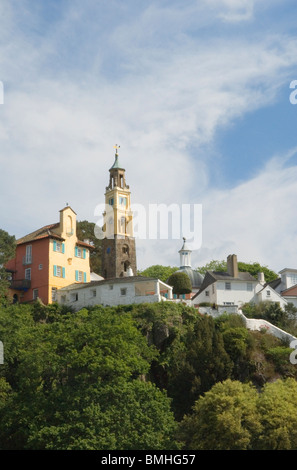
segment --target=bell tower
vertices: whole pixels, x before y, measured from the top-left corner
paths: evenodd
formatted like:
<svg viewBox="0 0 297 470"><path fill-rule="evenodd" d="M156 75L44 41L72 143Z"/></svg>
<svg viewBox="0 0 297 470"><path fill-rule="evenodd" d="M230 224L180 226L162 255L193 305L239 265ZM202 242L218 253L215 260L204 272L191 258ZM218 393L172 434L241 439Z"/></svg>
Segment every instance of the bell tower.
<svg viewBox="0 0 297 470"><path fill-rule="evenodd" d="M125 170L120 166L118 152L119 146L116 145L115 161L113 165L109 170L110 175L109 180L109 185L106 187L105 198L104 226L103 228L105 237L102 241L102 275L105 279L126 276L136 275L136 254L135 239L133 235L133 215L131 209L130 189L126 183Z"/></svg>

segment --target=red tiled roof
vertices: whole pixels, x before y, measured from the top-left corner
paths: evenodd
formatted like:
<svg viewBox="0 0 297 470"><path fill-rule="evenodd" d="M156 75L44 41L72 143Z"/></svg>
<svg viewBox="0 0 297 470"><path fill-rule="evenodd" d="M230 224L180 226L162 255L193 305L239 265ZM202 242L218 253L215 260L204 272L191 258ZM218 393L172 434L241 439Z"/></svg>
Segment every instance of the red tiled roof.
<svg viewBox="0 0 297 470"><path fill-rule="evenodd" d="M64 239L61 237L53 231L54 228L58 228L59 227L59 223L55 223L55 224L48 225L41 228L17 240L17 245L18 245L46 238L54 238L62 240Z"/></svg>

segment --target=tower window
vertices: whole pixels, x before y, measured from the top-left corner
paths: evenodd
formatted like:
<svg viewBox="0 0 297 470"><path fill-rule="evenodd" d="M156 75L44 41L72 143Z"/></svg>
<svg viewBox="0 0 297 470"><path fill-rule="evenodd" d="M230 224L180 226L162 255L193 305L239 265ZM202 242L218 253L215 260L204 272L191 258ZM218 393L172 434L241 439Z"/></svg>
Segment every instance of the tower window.
<svg viewBox="0 0 297 470"><path fill-rule="evenodd" d="M115 199L111 198L109 200L109 205L113 206L112 205L114 204L114 200Z"/></svg>
<svg viewBox="0 0 297 470"><path fill-rule="evenodd" d="M129 247L126 245L124 245L122 249L122 253L125 254L129 254Z"/></svg>
<svg viewBox="0 0 297 470"><path fill-rule="evenodd" d="M119 201L120 205L128 206L127 205L127 198L125 197L119 197Z"/></svg>

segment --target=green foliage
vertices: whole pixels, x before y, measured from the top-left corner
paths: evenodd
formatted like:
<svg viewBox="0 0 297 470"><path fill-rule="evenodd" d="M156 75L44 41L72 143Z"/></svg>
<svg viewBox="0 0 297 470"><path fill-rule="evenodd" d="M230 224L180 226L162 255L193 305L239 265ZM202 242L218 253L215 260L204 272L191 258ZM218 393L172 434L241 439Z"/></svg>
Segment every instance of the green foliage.
<svg viewBox="0 0 297 470"><path fill-rule="evenodd" d="M6 301L8 286L9 288L9 273L6 272L5 265L9 260L13 259L15 255L16 243L15 237L10 235L4 230L0 229L0 304Z"/></svg>
<svg viewBox="0 0 297 470"><path fill-rule="evenodd" d="M278 278L278 275L274 271L270 270L267 266L263 266L256 262L252 263L245 263L238 261L238 270L241 272L248 272L257 279L258 273L263 272L265 276L265 281L270 282ZM197 268L197 270L202 274L206 274L207 271L222 272L227 272L227 262L224 260L218 261L220 260L213 260L204 266Z"/></svg>
<svg viewBox="0 0 297 470"><path fill-rule="evenodd" d="M289 362L290 349L274 336L245 330L241 316L226 314L214 319L180 303L165 302L152 304L126 305L113 308L97 306L72 313L57 304L45 306L38 302L28 305L9 305L0 308L0 339L4 342L5 362L0 367L0 450L42 449L55 450L101 450L176 449L181 445L186 449L296 449L296 444L296 367Z"/></svg>
<svg viewBox="0 0 297 470"><path fill-rule="evenodd" d="M276 326L280 328L284 328L288 325L289 315L288 311L282 309L277 302L265 301L267 302L262 302L256 305L251 303L249 304L245 304L242 308L244 315L250 318L257 318L269 321Z"/></svg>
<svg viewBox="0 0 297 470"><path fill-rule="evenodd" d="M191 282L189 277L186 273L182 272L175 272L169 277L167 282L168 284L169 285L173 287L173 293L178 295L190 293L192 292L192 287Z"/></svg>
<svg viewBox="0 0 297 470"><path fill-rule="evenodd" d="M178 270L178 268L176 267L165 266L159 265L153 265L138 273L139 275L149 277L156 278L166 283L168 279L174 272Z"/></svg>
<svg viewBox="0 0 297 470"><path fill-rule="evenodd" d="M201 273L203 275L205 275L207 271L220 272L226 272L227 270L227 262L224 260L218 261L220 260L213 260L203 266L197 268L197 271Z"/></svg>
<svg viewBox="0 0 297 470"><path fill-rule="evenodd" d="M255 449L268 450L297 450L297 383L295 379L291 378L283 380L278 380L272 383L267 383L264 387L263 392L259 395L258 402L258 411L261 419L262 427L262 431L255 445Z"/></svg>
<svg viewBox="0 0 297 470"><path fill-rule="evenodd" d="M204 396L199 398L196 402L191 415L185 417L181 423L179 437L184 443L185 449L212 450L244 450L251 449L253 445L254 436L257 436L261 429L260 418L257 411L257 402L258 394L255 388L248 384L243 384L237 381L232 381L229 379L221 383L215 384Z"/></svg>
<svg viewBox="0 0 297 470"><path fill-rule="evenodd" d="M183 442L186 449L215 450L297 450L297 381L292 378L278 380L272 383L267 383L260 394L250 383L246 384L228 379L222 383L215 384L210 391L196 401L192 414L184 417L179 428L179 439Z"/></svg>
<svg viewBox="0 0 297 470"><path fill-rule="evenodd" d="M90 253L90 263L91 271L100 274L101 272L101 259L102 241L98 239L95 235L95 223L93 223L86 221L77 221L77 235L78 239L82 240L89 240L89 243L93 245L93 249Z"/></svg>
<svg viewBox="0 0 297 470"><path fill-rule="evenodd" d="M141 382L148 372L152 361L157 357L156 349L148 345L146 339L137 329L131 316L100 307L90 310L84 309L77 313L57 315L57 306L55 316L50 316L50 320L35 321L32 306L13 306L0 310L0 336L5 346L5 364L2 369L3 376L12 389L11 396L0 410L0 441L3 449L139 449L149 448L161 449L167 446L175 446L171 439L175 424L168 397L149 382ZM7 392L0 383L0 397Z"/></svg>
<svg viewBox="0 0 297 470"><path fill-rule="evenodd" d="M183 414L189 412L197 397L211 388L213 384L230 376L232 369L232 362L225 349L221 333L216 329L214 321L211 317L198 317L194 323L177 337L166 354L167 364L167 379L168 383L167 388L169 396L173 398L173 405L176 416L179 420Z"/></svg>
<svg viewBox="0 0 297 470"><path fill-rule="evenodd" d="M271 270L266 266L260 265L260 264L256 262L252 263L248 263L238 262L238 267L239 271L244 272L248 272L252 275L257 279L258 273L263 272L265 277L265 282L270 282L278 278L278 274Z"/></svg>

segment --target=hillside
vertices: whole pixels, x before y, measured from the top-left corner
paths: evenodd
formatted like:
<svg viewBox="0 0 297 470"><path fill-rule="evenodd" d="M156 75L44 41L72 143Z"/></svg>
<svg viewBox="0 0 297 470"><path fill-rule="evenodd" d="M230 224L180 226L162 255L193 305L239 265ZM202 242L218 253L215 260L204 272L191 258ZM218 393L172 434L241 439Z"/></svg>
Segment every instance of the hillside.
<svg viewBox="0 0 297 470"><path fill-rule="evenodd" d="M260 392L267 384L289 379L296 381L296 367L289 362L290 351L287 346L267 333L251 332L245 329L238 315L224 316L217 320L197 314L196 310L182 305L166 303L131 305L114 308L94 307L73 313L57 305L45 306L41 304L7 306L0 309L0 338L4 345L5 363L0 369L0 449L90 449L176 449L186 447L187 439L179 434L179 428L183 425L186 415L191 416L195 405L219 383L251 384ZM214 429L218 443L221 431Z"/></svg>

